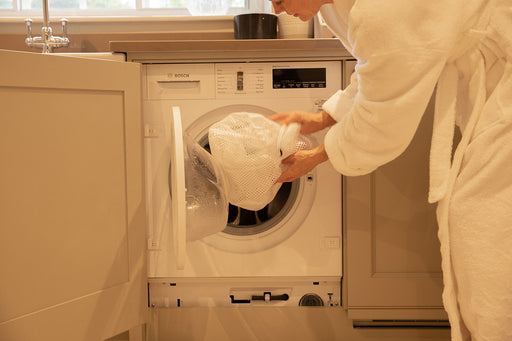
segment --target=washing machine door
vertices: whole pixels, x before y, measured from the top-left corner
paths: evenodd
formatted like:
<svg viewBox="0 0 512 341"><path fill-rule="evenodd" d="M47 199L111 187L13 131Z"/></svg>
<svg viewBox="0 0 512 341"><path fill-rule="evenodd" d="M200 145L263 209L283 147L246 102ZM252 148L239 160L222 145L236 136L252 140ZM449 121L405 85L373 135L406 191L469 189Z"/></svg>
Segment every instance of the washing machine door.
<svg viewBox="0 0 512 341"><path fill-rule="evenodd" d="M176 265L177 269L184 269L186 250L186 230L187 226L186 221L186 199L185 176L185 166L184 149L181 117L179 107L172 107L171 132L171 140L175 143L171 143L170 158L170 170L169 175L170 181L169 185L171 198L171 219L172 232L170 235L172 239L170 244L174 246L176 261Z"/></svg>
<svg viewBox="0 0 512 341"><path fill-rule="evenodd" d="M294 234L302 225L309 213L313 204L316 192L317 182L316 169L304 176L289 183L283 184L273 200L264 209L257 211L247 210L228 203L228 215L224 221L224 227L219 233L211 234L201 239L202 242L212 247L229 253L253 253L270 249L282 243ZM256 113L267 116L276 113L268 108L246 104L235 104L216 108L198 117L187 126L185 131L196 143L200 145L202 150L210 150L208 133L212 124L216 123L235 112L247 112ZM313 144L317 144L315 137L311 137Z"/></svg>
<svg viewBox="0 0 512 341"><path fill-rule="evenodd" d="M229 206L226 196L225 182L222 171L211 155L189 136L183 134L180 111L179 107L172 107L170 134L171 147L170 152L169 185L171 200L171 244L175 251L176 265L177 269L185 268L187 242L201 239L221 231L225 228L228 216Z"/></svg>

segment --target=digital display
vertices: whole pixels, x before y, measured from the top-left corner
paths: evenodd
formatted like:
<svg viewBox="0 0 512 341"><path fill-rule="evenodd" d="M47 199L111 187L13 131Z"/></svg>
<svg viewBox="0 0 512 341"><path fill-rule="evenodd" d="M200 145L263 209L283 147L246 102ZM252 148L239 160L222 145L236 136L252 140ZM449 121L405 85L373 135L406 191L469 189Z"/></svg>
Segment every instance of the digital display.
<svg viewBox="0 0 512 341"><path fill-rule="evenodd" d="M242 71L238 71L237 74L237 90L239 91L243 91L244 89L243 85L244 81L244 73Z"/></svg>
<svg viewBox="0 0 512 341"><path fill-rule="evenodd" d="M278 89L310 88L326 88L326 68L277 68L272 70L273 88Z"/></svg>

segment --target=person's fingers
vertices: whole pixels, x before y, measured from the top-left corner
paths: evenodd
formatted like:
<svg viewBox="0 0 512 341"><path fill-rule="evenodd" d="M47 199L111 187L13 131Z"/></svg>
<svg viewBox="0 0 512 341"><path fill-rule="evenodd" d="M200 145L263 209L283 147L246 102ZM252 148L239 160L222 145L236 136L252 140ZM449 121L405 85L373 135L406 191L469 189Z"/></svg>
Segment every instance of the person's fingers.
<svg viewBox="0 0 512 341"><path fill-rule="evenodd" d="M288 125L292 123L296 123L303 124L303 117L301 113L299 112L285 112L281 113L278 113L274 115L267 117L271 120L280 123L280 125Z"/></svg>
<svg viewBox="0 0 512 341"><path fill-rule="evenodd" d="M281 161L284 164L290 164L294 162L295 160L295 154L292 154L288 156Z"/></svg>
<svg viewBox="0 0 512 341"><path fill-rule="evenodd" d="M276 181L275 183L281 183L290 182L293 180L289 180L283 173Z"/></svg>
<svg viewBox="0 0 512 341"><path fill-rule="evenodd" d="M300 133L302 134L306 134L306 135L316 131L317 130L312 130L311 127L308 126L303 124L304 125L301 125L300 129Z"/></svg>
<svg viewBox="0 0 512 341"><path fill-rule="evenodd" d="M279 113L266 117L269 119L273 121L280 121L286 118L289 114L287 113Z"/></svg>
<svg viewBox="0 0 512 341"><path fill-rule="evenodd" d="M298 177L290 171L290 168L282 173L276 181L276 183L290 182L296 179Z"/></svg>

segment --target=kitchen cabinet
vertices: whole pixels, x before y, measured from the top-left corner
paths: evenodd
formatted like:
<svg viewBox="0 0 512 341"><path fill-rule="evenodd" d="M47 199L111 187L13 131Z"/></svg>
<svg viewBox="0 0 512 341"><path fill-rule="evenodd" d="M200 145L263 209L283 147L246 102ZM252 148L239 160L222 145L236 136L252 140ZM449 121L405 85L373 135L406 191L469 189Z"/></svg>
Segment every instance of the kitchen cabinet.
<svg viewBox="0 0 512 341"><path fill-rule="evenodd" d="M356 320L356 324L397 324L396 320L408 321L413 324L446 325L447 316L443 308L441 295L443 286L442 281L440 247L437 235L437 225L435 213L436 205L428 204L428 165L433 115L433 100L431 100L414 138L404 153L396 159L365 176L345 178L346 196L344 218L346 229L347 250L346 255L347 305L350 318Z"/></svg>
<svg viewBox="0 0 512 341"><path fill-rule="evenodd" d="M143 187L143 171L140 86L140 68L139 64L0 50L0 303L0 340L101 340L131 329L131 336L142 337L141 326L145 321L147 310L145 243L145 217Z"/></svg>

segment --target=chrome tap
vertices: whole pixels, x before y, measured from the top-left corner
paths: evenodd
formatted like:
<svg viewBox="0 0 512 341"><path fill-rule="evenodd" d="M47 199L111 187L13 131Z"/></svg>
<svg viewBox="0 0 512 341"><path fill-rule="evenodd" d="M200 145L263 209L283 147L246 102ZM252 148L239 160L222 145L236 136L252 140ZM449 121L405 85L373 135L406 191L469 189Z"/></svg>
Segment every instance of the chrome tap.
<svg viewBox="0 0 512 341"><path fill-rule="evenodd" d="M43 17L42 36L32 37L32 19L25 19L26 26L27 30L27 37L25 40L26 45L30 47L42 48L42 53L52 53L54 48L65 47L69 46L69 40L67 36L67 27L68 19L60 19L62 30L63 36L61 37L52 35L52 29L49 24L48 5L48 0L43 0Z"/></svg>

